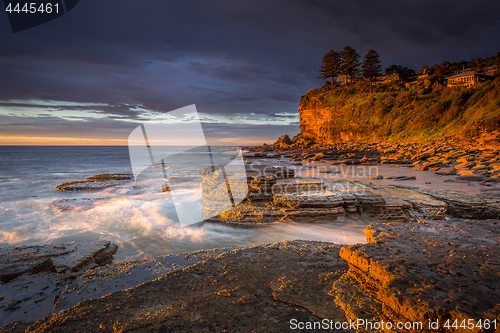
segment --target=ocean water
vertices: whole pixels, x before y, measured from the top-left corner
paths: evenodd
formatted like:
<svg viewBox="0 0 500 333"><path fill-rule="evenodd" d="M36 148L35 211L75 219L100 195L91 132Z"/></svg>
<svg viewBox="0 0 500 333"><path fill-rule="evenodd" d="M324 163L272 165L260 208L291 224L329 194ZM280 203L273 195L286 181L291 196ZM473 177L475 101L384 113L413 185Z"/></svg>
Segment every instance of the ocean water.
<svg viewBox="0 0 500 333"><path fill-rule="evenodd" d="M208 223L183 228L178 223L174 205L169 193L161 193L161 184L165 182L162 167L154 166L146 171L141 179L96 191L56 191L55 187L62 183L79 180L101 173L132 173L128 147L119 146L111 147L79 147L0 146L0 247L11 245L53 243L89 239L107 239L119 245L117 260L139 259L151 256L222 247L240 247L285 240L297 239L327 241L342 244L365 243L363 229L367 223L333 221L329 223L313 224L274 223L266 226L247 228ZM198 160L189 154L177 159L167 171L196 169ZM192 190L192 197L199 195L198 191Z"/></svg>

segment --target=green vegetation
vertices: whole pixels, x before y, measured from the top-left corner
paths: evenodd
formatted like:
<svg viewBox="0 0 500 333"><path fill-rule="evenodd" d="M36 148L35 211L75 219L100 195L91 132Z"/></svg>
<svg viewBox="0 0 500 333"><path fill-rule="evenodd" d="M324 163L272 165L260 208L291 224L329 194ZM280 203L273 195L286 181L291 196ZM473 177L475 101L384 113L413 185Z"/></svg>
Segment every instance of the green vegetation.
<svg viewBox="0 0 500 333"><path fill-rule="evenodd" d="M400 65L391 65L385 69L385 75L398 74L399 74L403 77L408 78L413 76L416 74L414 70L407 67L404 67Z"/></svg>
<svg viewBox="0 0 500 333"><path fill-rule="evenodd" d="M439 81L437 77L431 77L414 85L392 82L380 87L374 87L367 81L359 81L349 86L343 85L332 89L326 85L321 88L310 90L301 98L300 109L302 135L321 143L332 143L342 141L384 142L397 141L428 141L444 139L473 141L482 134L500 131L500 77L469 88L446 88Z"/></svg>

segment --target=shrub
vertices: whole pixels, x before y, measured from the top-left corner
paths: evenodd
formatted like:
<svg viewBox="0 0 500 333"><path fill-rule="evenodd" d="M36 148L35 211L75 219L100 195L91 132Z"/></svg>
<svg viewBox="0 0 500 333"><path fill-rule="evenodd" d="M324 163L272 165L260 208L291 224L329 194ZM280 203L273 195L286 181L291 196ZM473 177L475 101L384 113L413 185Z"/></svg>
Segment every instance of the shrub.
<svg viewBox="0 0 500 333"><path fill-rule="evenodd" d="M466 89L459 91L455 97L453 98L452 103L453 106L460 106L465 105L465 104L473 94L473 90L471 88L467 88L469 89Z"/></svg>

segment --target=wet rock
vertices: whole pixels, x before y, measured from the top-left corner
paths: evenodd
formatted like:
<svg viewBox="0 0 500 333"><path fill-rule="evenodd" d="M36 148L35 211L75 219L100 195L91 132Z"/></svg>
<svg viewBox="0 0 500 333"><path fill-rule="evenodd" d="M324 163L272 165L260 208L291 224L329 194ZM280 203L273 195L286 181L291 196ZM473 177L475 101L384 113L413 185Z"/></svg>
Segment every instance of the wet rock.
<svg viewBox="0 0 500 333"><path fill-rule="evenodd" d="M270 172L274 173L278 180L279 179L285 179L294 178L295 176L295 169L293 168L288 167L284 166L273 166L272 170Z"/></svg>
<svg viewBox="0 0 500 333"><path fill-rule="evenodd" d="M276 222L295 222L316 223L335 220L336 218L344 216L344 210L342 206L336 207L322 207L314 201L308 201L312 207L304 207L292 208L287 205L283 206L274 204L271 202L245 202L241 203L235 207L229 209L217 216L212 217L206 220L210 222L239 225L244 226L251 226L261 224L266 224Z"/></svg>
<svg viewBox="0 0 500 333"><path fill-rule="evenodd" d="M341 172L340 170L334 169L330 169L326 170L320 170L319 173L332 174L340 174Z"/></svg>
<svg viewBox="0 0 500 333"><path fill-rule="evenodd" d="M392 176L390 177L386 177L386 179L392 179L398 181L415 180L416 180L416 177L414 176Z"/></svg>
<svg viewBox="0 0 500 333"><path fill-rule="evenodd" d="M148 259L123 262L101 267L97 269L89 270L79 276L61 292L54 306L53 313L65 310L87 299L91 299L101 297L109 294L113 292L135 287L143 283L151 281L163 276L169 273L181 270L185 268L203 261L215 258L221 254L233 250L230 248L220 248L222 249L203 250L180 254L159 256Z"/></svg>
<svg viewBox="0 0 500 333"><path fill-rule="evenodd" d="M245 154L244 157L246 159L259 158L263 158L267 156L266 154L262 153L251 153L249 154Z"/></svg>
<svg viewBox="0 0 500 333"><path fill-rule="evenodd" d="M0 290L1 300L7 306L0 306L4 310L0 316L0 326L18 321L29 321L39 319L49 315L62 290L85 271L111 263L113 256L117 250L117 246L107 241L77 241L69 243L61 243L38 246L25 246L9 247L0 249L0 272L1 279Z"/></svg>
<svg viewBox="0 0 500 333"><path fill-rule="evenodd" d="M79 211L84 211L89 210L93 208L95 203L105 200L109 200L109 197L99 197L97 198L81 198L63 199L54 201L51 205L52 208L57 210L64 211L70 211L74 210L78 208Z"/></svg>
<svg viewBox="0 0 500 333"><path fill-rule="evenodd" d="M112 256L117 250L117 245L112 244L108 241L78 241L69 243L60 243L52 245L4 247L0 249L0 281L6 283L24 274L36 274L49 271L54 272L76 271L90 262L103 263L112 260Z"/></svg>
<svg viewBox="0 0 500 333"><path fill-rule="evenodd" d="M440 201L445 202L448 206L447 213L455 217L464 218L476 218L481 219L496 218L500 218L498 215L489 215L487 207L491 204L484 198L478 195L469 195L463 192L449 191L440 191L419 189L419 193L427 194Z"/></svg>
<svg viewBox="0 0 500 333"><path fill-rule="evenodd" d="M411 157L411 160L417 160L417 161L429 159L427 158L431 157L431 154L430 153L420 153L422 154L418 154Z"/></svg>
<svg viewBox="0 0 500 333"><path fill-rule="evenodd" d="M455 175L457 174L457 170L453 167L449 167L445 168L441 168L438 172L437 170L436 174L441 175Z"/></svg>
<svg viewBox="0 0 500 333"><path fill-rule="evenodd" d="M345 213L343 208L344 202L342 198L334 193L320 193L314 194L303 195L288 193L281 193L274 195L273 200L274 205L279 206L287 207L295 209L304 208L332 208L331 211L332 215L341 213Z"/></svg>
<svg viewBox="0 0 500 333"><path fill-rule="evenodd" d="M371 186L376 190L372 191L377 194L382 195L386 202L389 200L404 201L410 204L409 209L405 209L406 207L402 204L403 214L409 218L405 221L414 221L423 219L444 220L448 205L444 202L437 200L430 195L419 193L418 188L414 189L406 187L384 186Z"/></svg>
<svg viewBox="0 0 500 333"><path fill-rule="evenodd" d="M464 168L460 168L462 169L457 169L457 174L461 176L469 176L474 175L474 171L470 169Z"/></svg>
<svg viewBox="0 0 500 333"><path fill-rule="evenodd" d="M455 169L459 170L460 169L469 169L471 168L476 164L473 162L464 161L460 163L456 165L455 164Z"/></svg>
<svg viewBox="0 0 500 333"><path fill-rule="evenodd" d="M425 171L429 169L429 167L425 165L420 164L416 164L413 168L415 170L421 171Z"/></svg>
<svg viewBox="0 0 500 333"><path fill-rule="evenodd" d="M475 175L471 174L473 175L464 175L457 177L457 180L462 181L477 181L475 182L483 181L487 178L481 175Z"/></svg>
<svg viewBox="0 0 500 333"><path fill-rule="evenodd" d="M275 183L272 188L272 194L285 193L289 193L297 195L309 195L319 193L324 193L326 189L324 182L320 180L307 180L309 181L301 180L303 181L297 180L298 181L293 181L279 182Z"/></svg>
<svg viewBox="0 0 500 333"><path fill-rule="evenodd" d="M329 243L295 241L277 243L232 251L182 270L170 273L161 278L124 291L119 291L98 299L83 301L74 307L32 324L30 330L40 332L65 332L85 329L90 332L101 331L171 331L175 332L206 331L259 331L282 332L290 329L289 320L294 318L300 321L318 321L324 318L336 321L345 321L345 315L327 294L332 285L347 270L347 266L338 256L340 246ZM301 293L293 292L300 289Z"/></svg>
<svg viewBox="0 0 500 333"><path fill-rule="evenodd" d="M83 181L74 181L58 185L55 189L61 191L74 191L95 190L117 185L127 182L133 178L131 174L99 174L88 178Z"/></svg>
<svg viewBox="0 0 500 333"><path fill-rule="evenodd" d="M360 206L360 211L361 213L370 217L375 217L380 216L383 211L386 204L385 200L382 196L371 191L365 190L360 190L353 192Z"/></svg>
<svg viewBox="0 0 500 333"><path fill-rule="evenodd" d="M90 262L105 262L111 259L118 249L118 246L108 241L75 241L77 242L52 244L47 245L19 246L4 247L0 249L0 281L6 283L24 274L35 274L48 271L61 273L67 271L76 271Z"/></svg>
<svg viewBox="0 0 500 333"><path fill-rule="evenodd" d="M443 324L447 319L460 321L471 319L476 321L480 318L500 319L500 296L497 291L500 287L500 281L497 277L500 272L500 246L497 235L500 231L498 223L490 221L456 221L452 223L444 221L430 221L419 223L390 223L368 226L365 230L369 244L343 247L339 255L349 263L349 272L344 276L348 281L337 280L330 294L336 296L336 301L345 310L350 306L354 311L348 312L353 318L361 316L362 304L373 304L373 308L366 307L363 315L393 321L421 322L425 323L431 320L438 320ZM339 289L348 285L358 290L350 302L343 301L339 294Z"/></svg>
<svg viewBox="0 0 500 333"><path fill-rule="evenodd" d="M312 157L311 158L312 161L316 161L324 158L325 156L325 154L321 153L317 153Z"/></svg>
<svg viewBox="0 0 500 333"><path fill-rule="evenodd" d="M348 165L354 165L361 164L361 163L360 159L352 158L354 159L346 159L341 161L341 163Z"/></svg>
<svg viewBox="0 0 500 333"><path fill-rule="evenodd" d="M354 194L353 192L356 191L356 188L350 188L341 183L338 184L340 185L332 186L330 190L338 195L338 196L342 198L344 202L344 210L348 213L355 213L359 212L360 203L359 203L357 198Z"/></svg>
<svg viewBox="0 0 500 333"><path fill-rule="evenodd" d="M399 181L415 180L416 180L416 177L414 176L401 176L403 177L398 177L394 180Z"/></svg>
<svg viewBox="0 0 500 333"><path fill-rule="evenodd" d="M276 184L277 178L275 174L271 174L267 173L269 174L248 175L248 185L249 189L248 193L247 200L251 202L262 201L271 201L273 194L273 186Z"/></svg>
<svg viewBox="0 0 500 333"><path fill-rule="evenodd" d="M376 217L377 221L392 222L407 222L415 220L415 214L412 210L412 205L407 201L401 199L397 197L387 196L375 190L374 193L382 195L385 201L385 205L383 211Z"/></svg>

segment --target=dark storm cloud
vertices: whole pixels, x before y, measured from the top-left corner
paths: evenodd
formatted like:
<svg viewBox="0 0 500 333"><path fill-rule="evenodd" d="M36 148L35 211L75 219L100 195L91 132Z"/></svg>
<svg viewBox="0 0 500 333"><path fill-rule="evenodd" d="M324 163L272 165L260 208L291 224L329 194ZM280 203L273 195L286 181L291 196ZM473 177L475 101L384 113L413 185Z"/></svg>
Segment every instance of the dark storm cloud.
<svg viewBox="0 0 500 333"><path fill-rule="evenodd" d="M331 48L338 50L349 44L363 55L372 47L380 53L384 66L399 64L417 69L422 65L488 56L500 50L495 43L500 26L498 15L500 3L496 1L477 0L473 1L329 1L314 0L246 1L144 1L130 0L110 1L84 0L69 13L58 19L33 29L14 34L8 31L5 13L0 15L0 101L19 100L47 100L106 104L93 111L115 118L141 119L141 110L168 111L195 103L201 113L240 116L247 114L261 114L263 119L280 118L272 115L296 112L300 97L309 89L323 84L317 77L321 56ZM88 110L85 106L71 110Z"/></svg>

